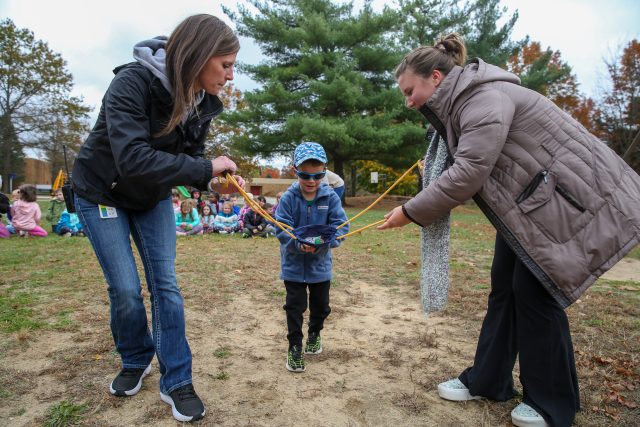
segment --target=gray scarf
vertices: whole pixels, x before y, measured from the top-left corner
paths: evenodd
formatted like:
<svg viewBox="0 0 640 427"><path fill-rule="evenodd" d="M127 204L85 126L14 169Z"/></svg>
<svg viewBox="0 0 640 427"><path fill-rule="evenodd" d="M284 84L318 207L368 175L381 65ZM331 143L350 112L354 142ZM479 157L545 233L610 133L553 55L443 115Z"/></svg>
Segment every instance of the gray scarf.
<svg viewBox="0 0 640 427"><path fill-rule="evenodd" d="M426 316L431 312L441 310L445 305L448 299L449 277L449 248L450 226L450 215L446 214L441 218L422 228L422 263L420 283L423 310ZM449 166L446 142L434 131L430 139L428 148L424 159L423 188L426 188L442 174ZM426 138L429 139L429 131Z"/></svg>

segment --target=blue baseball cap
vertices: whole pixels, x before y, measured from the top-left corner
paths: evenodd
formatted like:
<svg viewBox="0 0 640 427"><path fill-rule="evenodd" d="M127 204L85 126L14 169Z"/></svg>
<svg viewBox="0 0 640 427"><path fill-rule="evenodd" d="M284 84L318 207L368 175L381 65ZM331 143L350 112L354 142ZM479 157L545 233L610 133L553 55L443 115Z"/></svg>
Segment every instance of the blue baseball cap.
<svg viewBox="0 0 640 427"><path fill-rule="evenodd" d="M313 159L317 160L325 164L328 163L326 154L323 148L320 144L313 142L304 142L296 147L293 156L293 163L296 168L305 161Z"/></svg>

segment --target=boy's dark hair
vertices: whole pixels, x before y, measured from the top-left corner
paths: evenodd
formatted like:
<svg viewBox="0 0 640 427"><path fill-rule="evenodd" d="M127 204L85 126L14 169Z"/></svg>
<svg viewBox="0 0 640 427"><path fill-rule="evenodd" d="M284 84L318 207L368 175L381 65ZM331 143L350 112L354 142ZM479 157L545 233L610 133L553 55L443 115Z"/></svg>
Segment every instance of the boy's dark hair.
<svg viewBox="0 0 640 427"><path fill-rule="evenodd" d="M256 197L257 200L261 202L266 203L266 198L264 196L260 195Z"/></svg>
<svg viewBox="0 0 640 427"><path fill-rule="evenodd" d="M20 194L20 198L25 201L28 202L35 202L37 199L37 195L36 188L34 185L30 184L24 184L19 187Z"/></svg>
<svg viewBox="0 0 640 427"><path fill-rule="evenodd" d="M319 160L315 159L308 159L300 164L299 166L298 164L298 168L303 165L306 164L308 164L312 166L324 166L325 164L325 163Z"/></svg>

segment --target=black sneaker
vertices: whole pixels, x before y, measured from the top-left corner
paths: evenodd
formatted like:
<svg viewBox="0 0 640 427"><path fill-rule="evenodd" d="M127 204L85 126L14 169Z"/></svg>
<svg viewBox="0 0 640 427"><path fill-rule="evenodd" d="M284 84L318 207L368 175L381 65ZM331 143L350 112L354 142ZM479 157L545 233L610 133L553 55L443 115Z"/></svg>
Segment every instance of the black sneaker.
<svg viewBox="0 0 640 427"><path fill-rule="evenodd" d="M168 395L160 393L161 400L171 405L173 417L177 420L183 422L195 421L201 419L205 416L205 408L201 400L197 395L191 383L190 383L175 390Z"/></svg>
<svg viewBox="0 0 640 427"><path fill-rule="evenodd" d="M300 346L295 345L290 347L288 352L287 359L285 367L290 371L295 372L305 372L305 366L303 354Z"/></svg>
<svg viewBox="0 0 640 427"><path fill-rule="evenodd" d="M123 368L110 385L110 393L117 396L133 396L141 389L143 378L149 374L151 370L151 365L148 365L147 368Z"/></svg>
<svg viewBox="0 0 640 427"><path fill-rule="evenodd" d="M319 332L310 332L308 336L307 342L305 348L305 354L318 354L322 353L322 340Z"/></svg>

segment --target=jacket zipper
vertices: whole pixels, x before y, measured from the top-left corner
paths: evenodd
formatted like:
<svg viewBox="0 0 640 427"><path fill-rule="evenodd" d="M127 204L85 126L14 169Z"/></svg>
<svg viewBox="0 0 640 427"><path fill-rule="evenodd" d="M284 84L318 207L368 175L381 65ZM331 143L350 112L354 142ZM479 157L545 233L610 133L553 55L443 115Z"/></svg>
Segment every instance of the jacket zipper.
<svg viewBox="0 0 640 427"><path fill-rule="evenodd" d="M531 182L516 199L516 203L520 203L530 197L544 179L545 184L549 182L547 176L549 172L545 169L538 173ZM583 214L586 210L566 188L557 183L556 182L555 191L569 203Z"/></svg>
<svg viewBox="0 0 640 427"><path fill-rule="evenodd" d="M543 179L546 185L548 182L547 174L548 176L548 171L545 169L536 174L532 180L524 190L520 194L516 199L516 203L519 204L531 196L538 187Z"/></svg>
<svg viewBox="0 0 640 427"><path fill-rule="evenodd" d="M306 278L307 264L307 253L305 253L304 256L304 270L303 274L304 282L305 284L307 282ZM307 226L310 222L311 206L307 204L307 210L306 214L307 214L306 222Z"/></svg>

